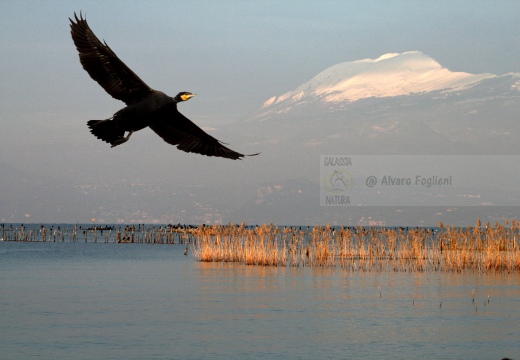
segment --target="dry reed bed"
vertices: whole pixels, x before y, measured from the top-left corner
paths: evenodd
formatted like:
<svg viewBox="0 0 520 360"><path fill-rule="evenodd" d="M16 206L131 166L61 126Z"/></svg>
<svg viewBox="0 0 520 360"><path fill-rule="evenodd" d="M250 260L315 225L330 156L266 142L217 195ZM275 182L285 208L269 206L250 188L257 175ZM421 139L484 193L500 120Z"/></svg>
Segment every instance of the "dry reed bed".
<svg viewBox="0 0 520 360"><path fill-rule="evenodd" d="M470 271L487 272L491 271L506 272L515 272L520 270L520 249L518 245L519 224L513 221L504 225L497 224L493 228L488 224L482 228L479 220L475 228L456 228L439 224L441 230L435 233L430 229L420 229L362 228L334 228L329 225L323 227L317 226L307 232L297 228L280 228L272 225L265 225L249 228L244 225L210 226L202 226L193 231L194 240L192 250L195 260L209 262L235 262L251 265L276 266L329 267L340 267L346 270L359 271L444 271L455 272Z"/></svg>
<svg viewBox="0 0 520 360"><path fill-rule="evenodd" d="M2 224L1 233L3 241L93 242L167 244L191 244L195 259L199 261L235 262L251 265L276 266L335 267L356 271L463 271L467 270L483 272L494 271L515 272L520 270L520 250L518 243L520 224L513 221L500 224L482 226L479 220L474 228L456 228L439 224L440 231L434 233L431 229L363 228L334 228L329 225L305 230L293 227L281 228L270 225L251 227L240 225L187 227L179 226L128 226L108 229L94 228L84 229L76 227L66 229L46 227L28 229L7 227Z"/></svg>

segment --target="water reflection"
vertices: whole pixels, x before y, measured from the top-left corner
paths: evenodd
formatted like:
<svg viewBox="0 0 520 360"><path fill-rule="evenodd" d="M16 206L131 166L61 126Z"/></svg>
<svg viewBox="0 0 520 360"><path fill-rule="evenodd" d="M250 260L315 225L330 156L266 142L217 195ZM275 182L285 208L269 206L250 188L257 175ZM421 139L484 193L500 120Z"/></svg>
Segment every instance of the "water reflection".
<svg viewBox="0 0 520 360"><path fill-rule="evenodd" d="M340 269L249 266L236 263L204 263L194 261L190 254L185 257L183 245L32 244L0 244L0 315L3 331L0 344L4 358L27 358L34 356L67 360L74 349L81 349L74 358L155 358L210 359L277 358L372 358L397 359L421 357L434 359L455 358L482 359L520 358L518 323L520 319L520 274L512 274L368 272L351 272Z"/></svg>
<svg viewBox="0 0 520 360"><path fill-rule="evenodd" d="M410 357L410 351L426 351L441 358L446 349L460 347L459 354L469 358L501 358L501 354L519 354L520 349L512 339L512 333L518 334L516 323L520 317L520 300L519 275L507 274L409 273L388 272L378 273L348 272L336 269L263 267L226 263L197 263L195 267L197 292L202 304L200 320L217 321L225 328L237 328L233 333L244 341L271 342L276 333L289 344L306 346L312 344L312 353L343 356L348 352L364 357L358 350L364 349L386 358ZM505 349L497 344L502 344L509 352L501 353ZM474 303L472 297L473 288L476 294Z"/></svg>

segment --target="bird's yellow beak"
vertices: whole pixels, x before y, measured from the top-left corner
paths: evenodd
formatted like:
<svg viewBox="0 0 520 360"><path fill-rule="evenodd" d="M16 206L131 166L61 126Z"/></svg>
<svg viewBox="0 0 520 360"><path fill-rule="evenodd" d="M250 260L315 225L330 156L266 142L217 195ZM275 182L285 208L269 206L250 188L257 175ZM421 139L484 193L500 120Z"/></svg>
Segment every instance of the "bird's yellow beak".
<svg viewBox="0 0 520 360"><path fill-rule="evenodd" d="M181 97L182 101L186 101L190 99L192 97L197 95L195 94L185 94L181 95Z"/></svg>

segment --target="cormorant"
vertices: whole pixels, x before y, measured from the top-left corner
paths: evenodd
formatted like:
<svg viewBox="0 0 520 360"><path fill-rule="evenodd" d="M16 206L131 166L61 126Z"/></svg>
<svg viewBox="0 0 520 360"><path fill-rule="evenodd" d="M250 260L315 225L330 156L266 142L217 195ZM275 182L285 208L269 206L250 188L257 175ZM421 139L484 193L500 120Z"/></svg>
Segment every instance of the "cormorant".
<svg viewBox="0 0 520 360"><path fill-rule="evenodd" d="M106 43L99 40L90 28L80 12L80 18L74 12L75 22L69 18L72 38L78 51L81 64L90 76L94 80L110 95L114 98L123 101L127 106L114 114L111 118L104 120L91 120L87 123L92 134L114 147L128 141L132 133L148 126L165 141L183 151L232 159L240 159L245 156L253 156L258 154L244 155L234 151L224 146L222 142L209 135L182 114L177 109L177 103L188 100L195 95L189 92L181 92L173 98L148 86L128 67L122 62Z"/></svg>

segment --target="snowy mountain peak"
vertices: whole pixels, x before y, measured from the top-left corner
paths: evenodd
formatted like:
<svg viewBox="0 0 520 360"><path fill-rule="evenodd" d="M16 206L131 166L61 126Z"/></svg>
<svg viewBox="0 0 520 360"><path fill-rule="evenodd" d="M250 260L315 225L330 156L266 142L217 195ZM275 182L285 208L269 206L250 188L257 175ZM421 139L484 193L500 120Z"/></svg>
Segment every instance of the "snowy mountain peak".
<svg viewBox="0 0 520 360"><path fill-rule="evenodd" d="M411 52L385 54L375 59L366 59L337 64L325 70L294 90L279 96L275 96L266 101L262 107L262 112L276 104L278 113L287 111L299 104L317 100L322 103L332 103L353 102L363 98L376 97L389 97L440 90L453 91L467 88L484 79L497 77L493 74L473 74L462 72L453 72L443 67L435 60L419 51L409 51Z"/></svg>

